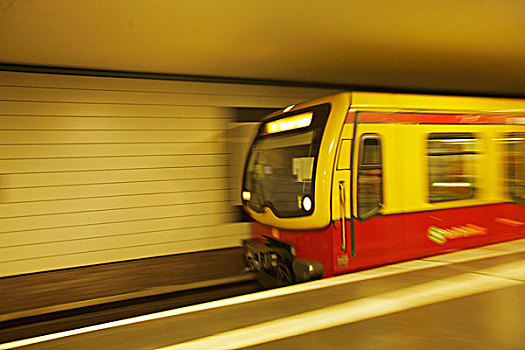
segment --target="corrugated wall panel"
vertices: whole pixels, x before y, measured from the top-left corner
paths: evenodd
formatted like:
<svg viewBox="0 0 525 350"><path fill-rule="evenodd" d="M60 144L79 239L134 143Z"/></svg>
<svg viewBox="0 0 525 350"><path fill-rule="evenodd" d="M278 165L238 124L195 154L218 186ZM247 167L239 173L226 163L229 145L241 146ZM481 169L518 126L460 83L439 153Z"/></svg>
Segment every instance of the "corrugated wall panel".
<svg viewBox="0 0 525 350"><path fill-rule="evenodd" d="M231 107L278 107L333 92L314 89L149 80L0 72L0 277L10 275L154 256L236 246L249 230L246 224L234 223L237 215L229 200L228 192L232 183L228 173L228 153L225 141L225 132L233 116Z"/></svg>
<svg viewBox="0 0 525 350"><path fill-rule="evenodd" d="M57 213L74 213L115 210L123 208L127 208L184 204L189 204L209 201L222 201L228 199L228 190L224 189L217 190L205 190L177 192L167 192L113 196L108 201L108 197L91 197L67 200L57 200L35 201L2 204L1 214L0 218L18 217L27 216L51 215Z"/></svg>
<svg viewBox="0 0 525 350"><path fill-rule="evenodd" d="M93 130L93 127L98 127L99 130L166 130L167 127L171 126L173 130L219 130L223 128L224 120L217 118L201 118L197 119L188 117L184 118L136 117L129 118L125 117L65 117L43 116L11 116L3 115L3 130L18 130L25 127L31 122L31 130Z"/></svg>
<svg viewBox="0 0 525 350"><path fill-rule="evenodd" d="M163 206L131 208L127 208L115 210L108 210L96 212L70 213L42 216L35 220L29 220L28 216L22 217L17 217L5 218L2 222L4 236L3 243L8 244L6 233L11 233L32 230L41 230L50 227L55 227L58 221L66 223L74 221L75 225L87 225L104 224L110 222L124 222L132 218L139 218L142 220L149 220L162 218L181 217L185 217L195 215L202 215L210 213L223 213L227 205L226 201L212 201L206 202L204 201L199 203L188 203ZM22 237L23 242L28 242ZM38 237L39 241L44 238Z"/></svg>
<svg viewBox="0 0 525 350"><path fill-rule="evenodd" d="M228 183L227 178L204 178L200 179L192 179L160 180L145 182L131 182L115 184L64 186L39 187L29 188L7 189L3 190L0 198L3 203L12 203L54 200L62 199L62 200L92 197L103 197L124 196L152 193L160 193L168 191L173 192L189 192L207 190L218 190L228 188Z"/></svg>
<svg viewBox="0 0 525 350"><path fill-rule="evenodd" d="M135 257L146 257L168 255L180 252L191 252L209 249L218 249L232 247L239 238L248 233L246 225L242 224L229 224L228 227L229 234L221 235L221 232L213 231L214 227L204 227L199 230L206 234L206 238L190 239L186 241L175 241L164 243L140 245L132 245L128 244L114 248L104 248L91 251L80 252L73 254L63 251L54 251L47 255L41 256L37 258L24 258L2 263L0 271L3 273L8 272L12 275L21 274L34 270L36 266L41 266L48 270L60 269L66 267L98 264L102 262L107 262L129 260ZM224 231L224 226L220 226L221 231ZM193 233L198 229L191 229Z"/></svg>
<svg viewBox="0 0 525 350"><path fill-rule="evenodd" d="M75 236L71 237L71 226L30 230L35 236L45 237L45 242L30 241L26 244L23 239L23 231L13 232L8 236L14 237L19 244L0 248L0 262L16 260L21 257L28 258L35 258L59 252L71 254L113 247L142 245L164 243L169 242L184 241L188 239L204 239L208 237L205 232L198 237L194 232L188 236L175 235L178 230L189 228L199 228L224 224L230 222L233 216L229 213L216 213L212 212L203 214L198 212L195 214L177 217L153 218L146 219L128 220L124 222L111 222L99 224L75 225ZM200 227L195 221L196 217L201 219ZM18 232L21 237L15 237ZM71 247L65 250L61 247Z"/></svg>
<svg viewBox="0 0 525 350"><path fill-rule="evenodd" d="M174 116L195 117L210 117L225 118L224 109L220 108L200 106L143 105L107 104L72 103L58 102L33 102L17 101L14 103L4 100L0 95L0 107L3 115L30 116L59 116L92 117L142 117L147 118L151 117L166 118L170 118ZM0 78L2 78L2 72L0 72Z"/></svg>
<svg viewBox="0 0 525 350"><path fill-rule="evenodd" d="M71 174L66 172L62 173L52 172L54 173L19 173L14 176L9 176L9 174L4 174L4 180L9 188L13 188L43 186L67 186L79 184L100 184L100 177L103 176L104 184L115 183L145 181L152 181L160 179L186 179L211 178L223 175L225 166L200 166L198 167L188 167L182 168L168 167L153 169L133 169L93 171L82 171L75 173L75 177L71 177Z"/></svg>
<svg viewBox="0 0 525 350"><path fill-rule="evenodd" d="M97 157L67 158L56 157L44 159L8 159L0 160L0 168L8 171L4 174L10 174L44 172L68 172L89 171L137 169L145 169L173 167L183 168L197 166L222 166L227 165L227 155L223 153L209 155L205 154L190 155L148 156Z"/></svg>

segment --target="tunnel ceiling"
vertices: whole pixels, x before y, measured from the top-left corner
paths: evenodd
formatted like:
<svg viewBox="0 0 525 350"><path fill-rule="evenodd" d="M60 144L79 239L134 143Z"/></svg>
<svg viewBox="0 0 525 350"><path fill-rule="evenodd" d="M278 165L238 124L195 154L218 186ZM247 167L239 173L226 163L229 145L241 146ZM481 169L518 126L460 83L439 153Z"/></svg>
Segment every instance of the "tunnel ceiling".
<svg viewBox="0 0 525 350"><path fill-rule="evenodd" d="M381 1L377 0L355 1L282 1L136 0L117 1L67 0L0 0L0 63L124 71L161 73L335 84L350 86L389 89L408 89L465 93L525 96L525 0L501 0Z"/></svg>

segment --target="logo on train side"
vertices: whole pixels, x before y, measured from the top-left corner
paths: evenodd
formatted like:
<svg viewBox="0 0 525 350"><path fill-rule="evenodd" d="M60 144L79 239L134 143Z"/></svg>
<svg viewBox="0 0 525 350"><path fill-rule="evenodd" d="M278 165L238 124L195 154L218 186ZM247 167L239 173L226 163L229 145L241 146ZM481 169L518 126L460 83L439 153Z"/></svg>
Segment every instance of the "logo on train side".
<svg viewBox="0 0 525 350"><path fill-rule="evenodd" d="M435 243L439 244L443 244L449 239L454 239L482 235L486 235L488 232L487 228L478 226L473 224L466 224L466 225L444 229L433 226L429 227L428 232L428 238Z"/></svg>

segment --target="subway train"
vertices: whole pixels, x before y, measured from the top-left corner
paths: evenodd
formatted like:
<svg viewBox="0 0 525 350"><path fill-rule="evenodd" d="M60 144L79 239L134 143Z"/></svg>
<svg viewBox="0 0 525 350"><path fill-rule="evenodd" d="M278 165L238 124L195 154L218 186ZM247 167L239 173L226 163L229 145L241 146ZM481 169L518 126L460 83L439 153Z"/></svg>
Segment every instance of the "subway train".
<svg viewBox="0 0 525 350"><path fill-rule="evenodd" d="M266 287L282 286L347 273L372 267L525 237L525 100L514 99L359 92L347 92L287 107L265 117L252 144L246 161L242 191L243 208L252 220L252 237L243 242L248 268L256 272L260 283Z"/></svg>

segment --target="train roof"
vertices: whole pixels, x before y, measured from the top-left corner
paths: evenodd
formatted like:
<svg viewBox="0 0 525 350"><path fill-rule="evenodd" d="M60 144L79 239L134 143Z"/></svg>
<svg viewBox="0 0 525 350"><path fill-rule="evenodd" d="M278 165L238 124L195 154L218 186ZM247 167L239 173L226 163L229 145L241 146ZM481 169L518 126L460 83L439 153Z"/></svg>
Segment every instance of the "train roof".
<svg viewBox="0 0 525 350"><path fill-rule="evenodd" d="M353 92L351 95L351 108L357 110L379 110L402 111L432 111L454 113L470 113L525 114L525 99L496 98L480 97L450 96L409 94L379 93Z"/></svg>
<svg viewBox="0 0 525 350"><path fill-rule="evenodd" d="M480 114L519 115L525 116L525 99L457 96L389 93L367 92L345 92L334 95L320 98L298 104L276 112L267 117L270 118L286 111L287 112L337 100L339 101L344 100L348 101L351 110L358 111L377 111L400 112L445 113L449 114L458 113Z"/></svg>

